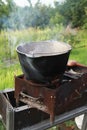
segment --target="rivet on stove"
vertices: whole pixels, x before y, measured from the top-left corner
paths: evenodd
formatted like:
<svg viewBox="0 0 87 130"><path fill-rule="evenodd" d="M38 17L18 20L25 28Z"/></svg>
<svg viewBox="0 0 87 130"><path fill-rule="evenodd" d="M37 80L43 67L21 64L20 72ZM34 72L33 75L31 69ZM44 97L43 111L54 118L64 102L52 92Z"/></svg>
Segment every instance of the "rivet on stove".
<svg viewBox="0 0 87 130"><path fill-rule="evenodd" d="M51 100L53 97L54 96L51 96Z"/></svg>
<svg viewBox="0 0 87 130"><path fill-rule="evenodd" d="M70 83L72 80L69 80Z"/></svg>
<svg viewBox="0 0 87 130"><path fill-rule="evenodd" d="M80 95L80 93L76 88L75 92L79 95Z"/></svg>
<svg viewBox="0 0 87 130"><path fill-rule="evenodd" d="M82 85L85 86L85 84Z"/></svg>
<svg viewBox="0 0 87 130"><path fill-rule="evenodd" d="M65 101L67 101L67 98L65 98Z"/></svg>
<svg viewBox="0 0 87 130"><path fill-rule="evenodd" d="M51 96L51 99L55 99L57 97L55 96Z"/></svg>

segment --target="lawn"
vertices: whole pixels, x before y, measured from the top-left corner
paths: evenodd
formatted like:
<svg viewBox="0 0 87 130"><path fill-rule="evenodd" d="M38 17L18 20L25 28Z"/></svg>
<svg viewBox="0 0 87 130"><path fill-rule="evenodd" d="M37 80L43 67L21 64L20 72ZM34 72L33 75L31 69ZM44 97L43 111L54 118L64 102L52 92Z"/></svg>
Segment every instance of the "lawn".
<svg viewBox="0 0 87 130"><path fill-rule="evenodd" d="M79 48L72 48L71 54L70 55L70 59L73 59L85 65L87 65L87 59L86 61L87 57L87 46Z"/></svg>

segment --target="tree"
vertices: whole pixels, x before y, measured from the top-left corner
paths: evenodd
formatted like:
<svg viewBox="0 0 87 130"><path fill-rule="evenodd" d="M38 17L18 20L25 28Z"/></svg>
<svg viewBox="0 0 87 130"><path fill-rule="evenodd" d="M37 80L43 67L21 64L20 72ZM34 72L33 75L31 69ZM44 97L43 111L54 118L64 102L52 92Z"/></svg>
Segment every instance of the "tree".
<svg viewBox="0 0 87 130"><path fill-rule="evenodd" d="M6 2L4 2L1 0L0 1L0 30L5 27L3 26L4 24L7 20L9 16L10 12L13 12L11 11L15 8L13 8L14 2L11 0L6 0Z"/></svg>
<svg viewBox="0 0 87 130"><path fill-rule="evenodd" d="M4 15L7 16L8 16L8 8L6 4L1 0L0 1L0 30L2 27Z"/></svg>
<svg viewBox="0 0 87 130"><path fill-rule="evenodd" d="M83 29L87 29L87 7L85 7L85 12L86 16L85 14L86 18L85 16L83 23L84 21L83 28Z"/></svg>
<svg viewBox="0 0 87 130"><path fill-rule="evenodd" d="M25 24L28 28L29 26L36 27L41 27L42 28L48 25L49 23L50 17L49 13L50 9L51 8L45 5L42 5L40 2L40 0L38 0L36 4L34 5L36 6L32 6L32 3L30 3L30 0L29 0L30 6L28 7L24 7L27 9L25 10L24 11L26 15L27 13L27 18L25 14L25 20L26 18L25 22L26 20Z"/></svg>
<svg viewBox="0 0 87 130"><path fill-rule="evenodd" d="M51 25L55 25L63 23L64 19L64 17L63 16L58 13L60 12L55 12L55 16L54 14L50 19L50 23Z"/></svg>
<svg viewBox="0 0 87 130"><path fill-rule="evenodd" d="M85 8L87 7L87 0L67 0L63 3L62 3L59 9L60 14L63 16L64 16L65 20L66 25L67 24L72 23L73 28L74 27L83 26L84 22L84 20L86 16Z"/></svg>
<svg viewBox="0 0 87 130"><path fill-rule="evenodd" d="M50 18L49 13L49 9L46 5L42 5L40 4L36 6L35 5L35 10L36 14L34 18L34 22L36 27L39 26L40 27L44 27L49 24L49 20Z"/></svg>

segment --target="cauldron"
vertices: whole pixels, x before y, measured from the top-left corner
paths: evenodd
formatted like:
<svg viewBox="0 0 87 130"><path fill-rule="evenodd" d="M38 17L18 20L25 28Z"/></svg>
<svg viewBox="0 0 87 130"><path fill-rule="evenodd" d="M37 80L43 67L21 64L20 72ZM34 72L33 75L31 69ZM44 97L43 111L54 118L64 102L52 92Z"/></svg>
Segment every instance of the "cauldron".
<svg viewBox="0 0 87 130"><path fill-rule="evenodd" d="M57 76L58 76L60 80L66 68L66 66L69 56L71 50L71 46L69 44L61 42L55 41L44 41L42 42L38 42L24 43L17 46L16 50L18 54L19 59L22 70L27 80L32 80L37 82L46 83L51 82L52 79Z"/></svg>

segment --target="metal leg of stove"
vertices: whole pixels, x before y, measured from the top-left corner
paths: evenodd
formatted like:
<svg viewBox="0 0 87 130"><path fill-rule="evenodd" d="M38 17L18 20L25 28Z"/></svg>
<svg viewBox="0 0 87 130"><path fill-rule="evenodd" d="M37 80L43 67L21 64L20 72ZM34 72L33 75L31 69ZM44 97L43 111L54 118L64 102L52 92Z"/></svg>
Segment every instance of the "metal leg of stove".
<svg viewBox="0 0 87 130"><path fill-rule="evenodd" d="M14 130L14 110L9 106L7 106L6 113L6 130Z"/></svg>
<svg viewBox="0 0 87 130"><path fill-rule="evenodd" d="M19 98L16 98L16 107L20 106L19 105Z"/></svg>
<svg viewBox="0 0 87 130"><path fill-rule="evenodd" d="M50 122L52 125L54 120L52 115L50 115Z"/></svg>
<svg viewBox="0 0 87 130"><path fill-rule="evenodd" d="M82 126L81 130L87 130L87 113L85 113L84 116Z"/></svg>

